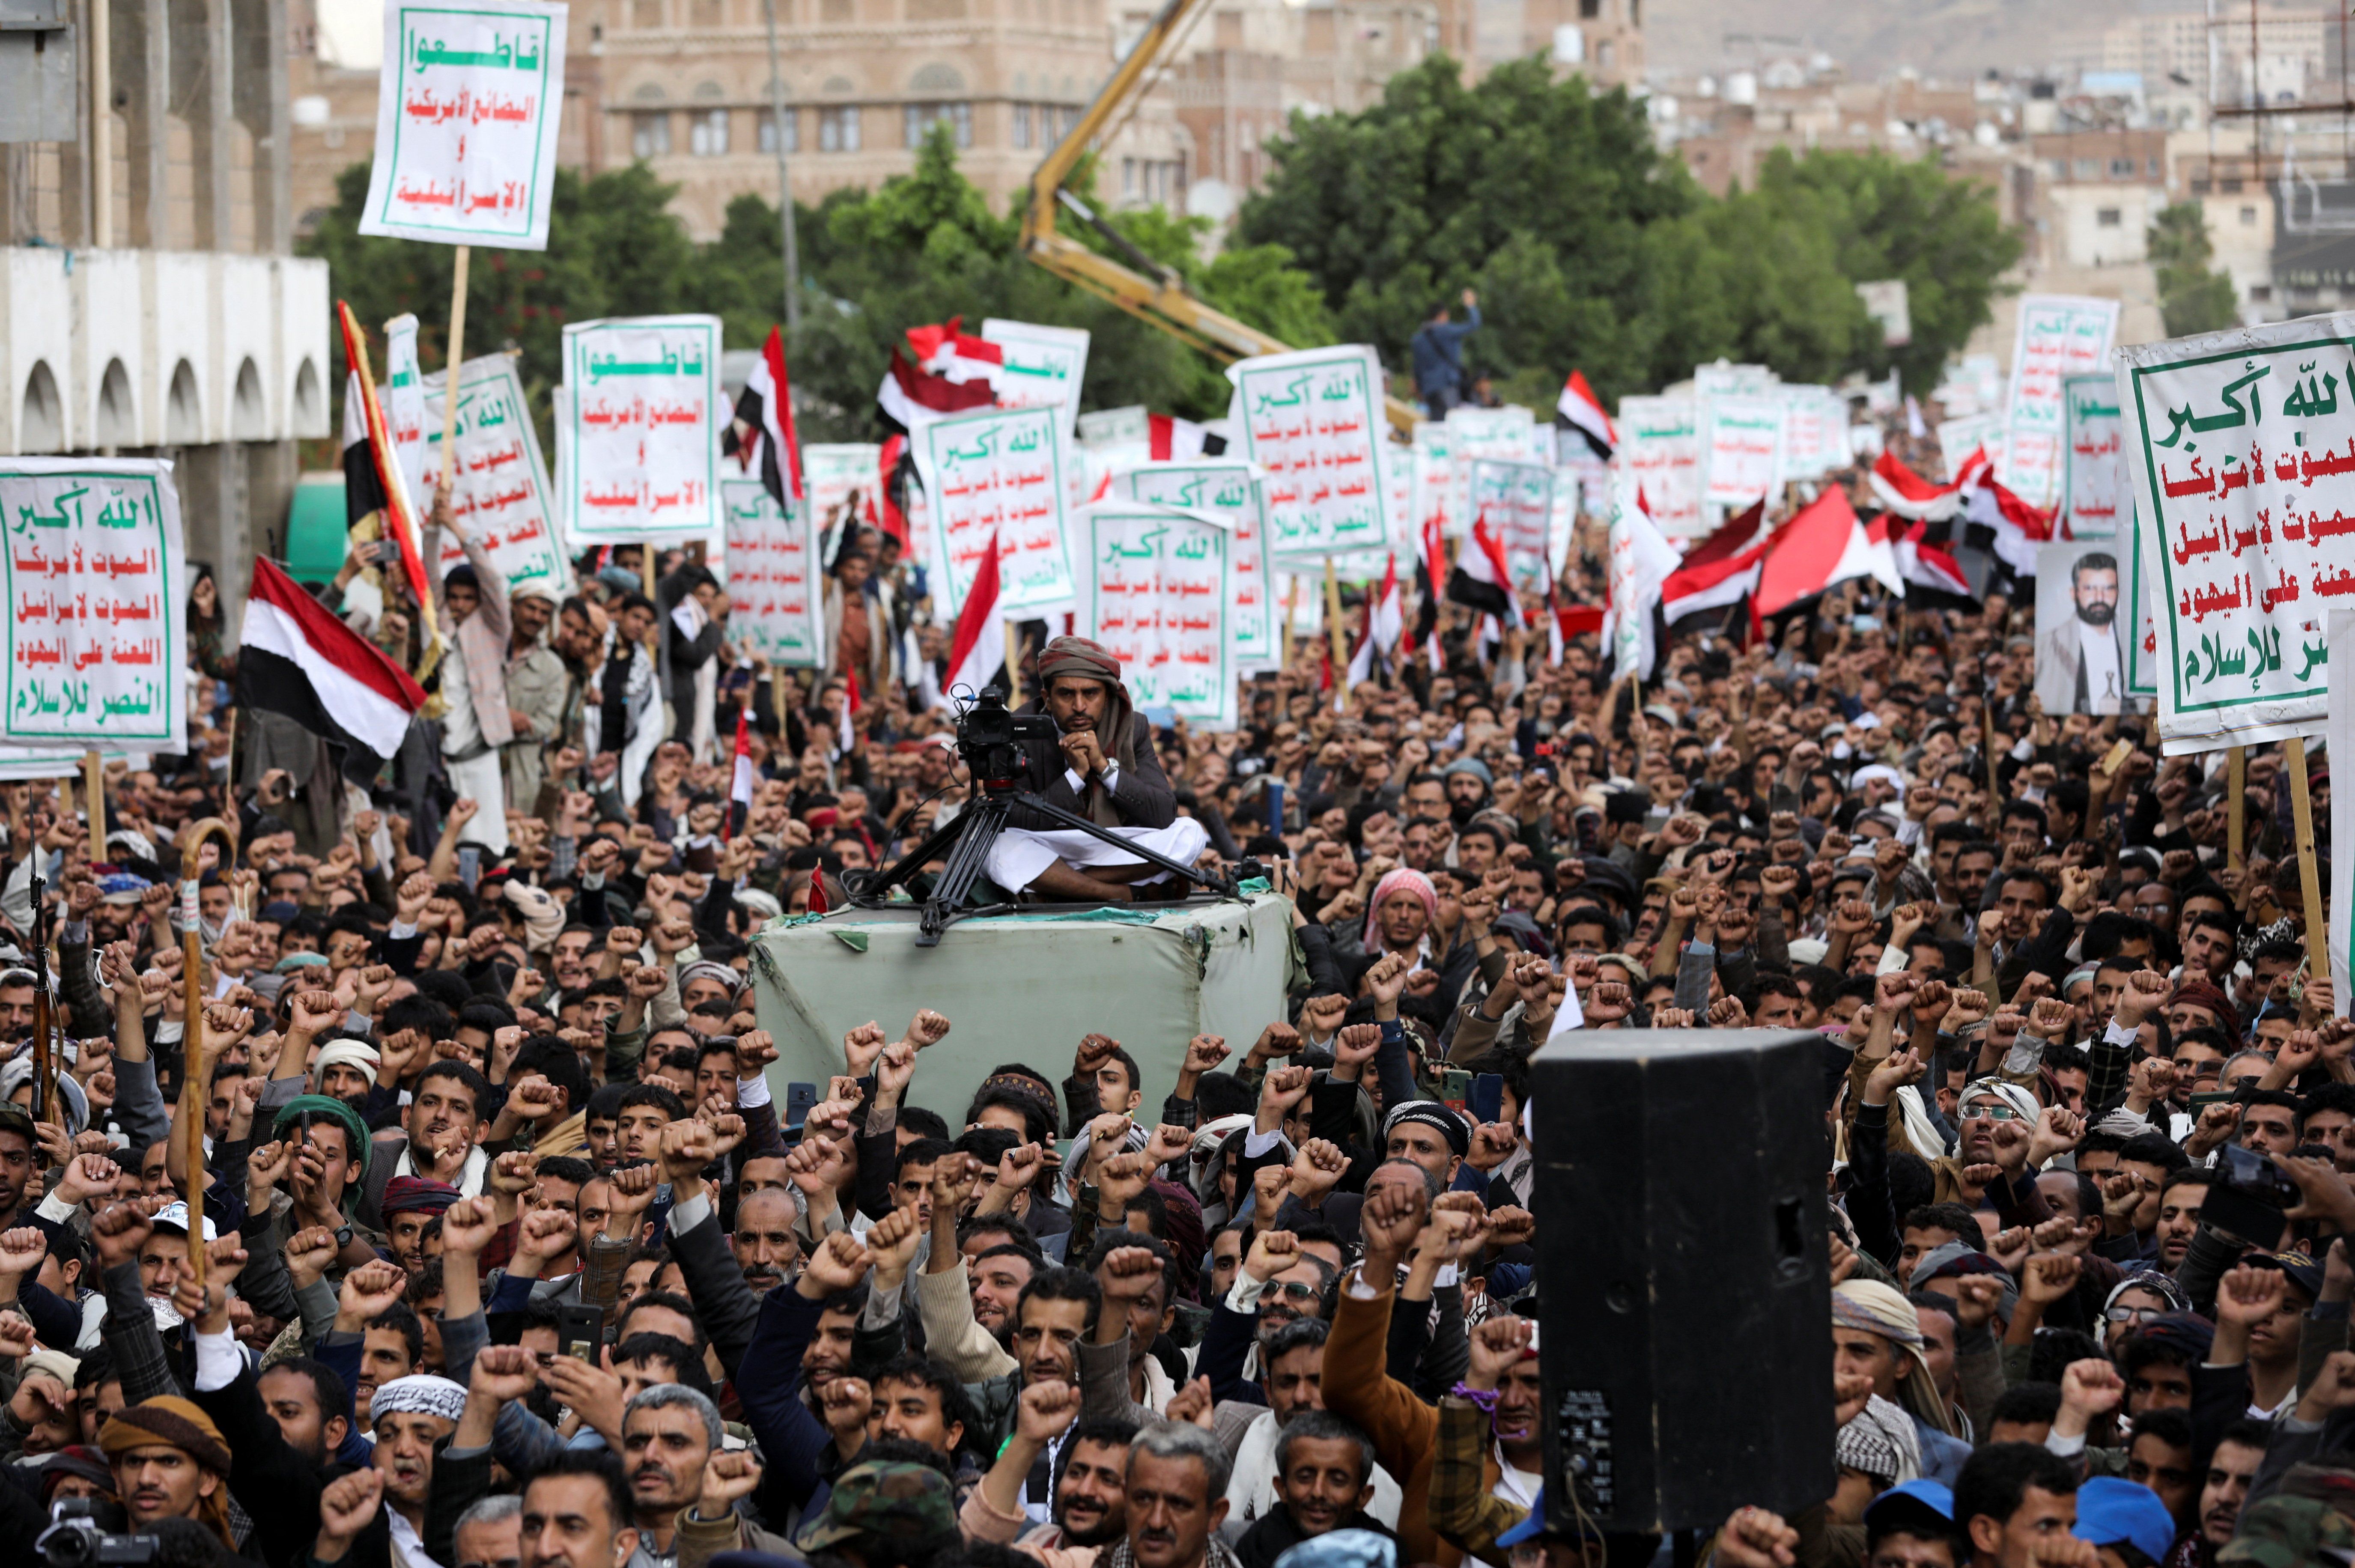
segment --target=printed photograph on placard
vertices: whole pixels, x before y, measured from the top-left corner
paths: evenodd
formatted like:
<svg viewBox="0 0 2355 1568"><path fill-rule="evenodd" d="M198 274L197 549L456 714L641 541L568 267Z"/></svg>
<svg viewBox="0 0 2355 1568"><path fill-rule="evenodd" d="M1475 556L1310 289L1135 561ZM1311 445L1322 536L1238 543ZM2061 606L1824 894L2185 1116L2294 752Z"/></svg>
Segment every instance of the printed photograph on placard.
<svg viewBox="0 0 2355 1568"><path fill-rule="evenodd" d="M2037 556L2035 691L2046 713L2117 714L2130 709L2129 615L2125 612L2124 574L2115 548L2107 541L2066 541L2041 546Z"/></svg>

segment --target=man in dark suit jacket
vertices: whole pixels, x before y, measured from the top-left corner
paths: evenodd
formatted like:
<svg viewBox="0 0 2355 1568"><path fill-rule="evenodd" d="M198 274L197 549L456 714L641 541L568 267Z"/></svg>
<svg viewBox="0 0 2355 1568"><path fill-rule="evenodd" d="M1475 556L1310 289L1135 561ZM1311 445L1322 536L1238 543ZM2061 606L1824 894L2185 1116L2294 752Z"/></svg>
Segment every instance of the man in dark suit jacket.
<svg viewBox="0 0 2355 1568"><path fill-rule="evenodd" d="M1038 657L1038 678L1043 694L1023 709L1050 715L1061 732L1058 741L1026 741L1027 786L1051 803L1104 827L1143 838L1142 830L1163 830L1172 843L1152 842L1156 849L1189 863L1207 841L1197 823L1178 817L1175 793L1156 754L1151 724L1133 709L1118 657L1092 639L1067 635L1050 640ZM1060 900L1118 901L1133 898L1133 883L1161 873L1147 862L1110 860L1093 841L1018 804L1008 814L1009 832L1000 843L1053 833L1060 854L1042 869L1035 869L1036 853L1014 872L1036 870L1013 886ZM1005 885L1008 861L994 852L990 874Z"/></svg>

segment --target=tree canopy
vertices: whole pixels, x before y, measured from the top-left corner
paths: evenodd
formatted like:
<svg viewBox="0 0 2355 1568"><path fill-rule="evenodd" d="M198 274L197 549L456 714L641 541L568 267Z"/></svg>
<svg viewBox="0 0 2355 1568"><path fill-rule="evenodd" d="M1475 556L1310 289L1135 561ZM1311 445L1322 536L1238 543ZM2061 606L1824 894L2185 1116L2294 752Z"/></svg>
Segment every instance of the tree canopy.
<svg viewBox="0 0 2355 1568"><path fill-rule="evenodd" d="M2217 330L2238 325L2237 294L2229 273L2212 270L2213 248L2200 205L2187 200L2161 208L2147 233L2147 251L2154 268L2165 330L2170 338Z"/></svg>
<svg viewBox="0 0 2355 1568"><path fill-rule="evenodd" d="M1976 325L2020 245L1999 223L1989 193L1924 163L1872 154L1771 155L1753 188L1713 199L1654 141L1640 101L1575 77L1557 83L1541 59L1508 64L1466 88L1454 61L1437 58L1391 80L1380 102L1358 115L1295 116L1267 189L1248 202L1227 245L1209 257L1210 224L1155 208L1106 215L1118 231L1214 305L1296 347L1369 341L1395 366L1431 304L1479 290L1487 324L1469 345L1469 361L1541 405L1571 368L1581 368L1606 400L1676 381L1717 357L1765 363L1794 381L1900 368L1909 387L1926 389ZM960 315L975 326L992 315L1091 331L1085 406L1144 405L1199 418L1225 412L1228 387L1217 365L1174 339L1022 257L1018 210L996 211L962 173L945 124L936 125L908 175L795 209L805 294L802 330L789 355L807 439L872 439L880 429L873 395L904 328ZM730 348L756 347L779 315L783 288L777 208L755 195L730 203L719 239L698 245L666 209L675 189L641 164L591 176L559 170L547 251L479 251L470 270L469 351L515 348L536 408L560 377L560 335L566 322L696 310L719 315ZM420 315L423 368L441 367L453 252L450 247L359 236L368 171L363 163L339 177L338 202L301 249L330 261L333 290L372 328L407 310ZM1909 283L1913 343L1886 350L1852 285L1894 276ZM1071 187L1086 197L1094 170L1083 162ZM1092 229L1066 224L1085 244L1110 249Z"/></svg>
<svg viewBox="0 0 2355 1568"><path fill-rule="evenodd" d="M1241 213L1238 241L1284 245L1316 283L1344 339L1371 341L1396 365L1419 321L1467 285L1480 293L1487 324L1470 344L1470 360L1503 379L1527 372L1552 381L1580 367L1605 398L1682 380L1696 364L1721 357L1764 363L1797 381L1900 368L1908 385L1924 390L1987 311L1998 277L2020 254L1986 188L1949 178L1937 165L1876 154L1770 154L1753 189L1710 198L1675 156L1656 147L1641 102L1620 89L1596 93L1581 76L1557 82L1542 59L1510 63L1466 88L1454 61L1436 57L1390 80L1381 101L1357 115L1295 116L1289 139L1271 147L1277 172ZM1911 347L1884 349L1852 285L1891 277L1908 282L1914 328Z"/></svg>

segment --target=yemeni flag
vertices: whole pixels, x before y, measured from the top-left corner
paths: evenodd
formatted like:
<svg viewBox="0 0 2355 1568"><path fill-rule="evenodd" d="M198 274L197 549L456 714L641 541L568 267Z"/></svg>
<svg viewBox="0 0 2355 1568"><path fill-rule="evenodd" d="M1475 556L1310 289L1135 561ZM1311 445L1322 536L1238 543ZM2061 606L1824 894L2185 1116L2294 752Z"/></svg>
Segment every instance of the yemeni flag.
<svg viewBox="0 0 2355 1568"><path fill-rule="evenodd" d="M846 687L845 700L840 715L838 729L838 754L847 756L854 744L854 719L863 707L859 685L855 669L845 667Z"/></svg>
<svg viewBox="0 0 2355 1568"><path fill-rule="evenodd" d="M1182 461L1223 453L1224 443L1220 441L1215 451L1209 444L1216 439L1199 423L1168 415L1148 413L1149 457L1156 462Z"/></svg>
<svg viewBox="0 0 2355 1568"><path fill-rule="evenodd" d="M955 385L981 383L990 387L993 401L1003 373L1003 351L1000 344L963 334L961 315L941 325L911 327L905 335L915 361L923 372Z"/></svg>
<svg viewBox="0 0 2355 1568"><path fill-rule="evenodd" d="M1435 515L1423 520L1416 570L1419 605L1413 638L1416 645L1424 648L1433 674L1444 669L1444 651L1438 634L1439 589L1444 579L1442 568L1445 560L1441 517Z"/></svg>
<svg viewBox="0 0 2355 1568"><path fill-rule="evenodd" d="M1616 473L1608 536L1606 583L1610 608L1604 639L1613 651L1614 674L1621 678L1632 674L1646 680L1653 677L1658 645L1653 624L1653 606L1660 602L1666 581L1679 569L1679 558L1651 520L1639 486L1625 466Z"/></svg>
<svg viewBox="0 0 2355 1568"><path fill-rule="evenodd" d="M1995 478L1992 464L1981 464L1967 492L1966 543L1985 544L2016 578L2030 579L2035 575L2038 546L2051 539L2053 512L2033 507Z"/></svg>
<svg viewBox="0 0 2355 1568"><path fill-rule="evenodd" d="M374 757L379 766L392 759L427 696L418 683L373 644L354 632L267 558L257 558L247 602L236 675L239 703L282 715L329 741Z"/></svg>
<svg viewBox="0 0 2355 1568"><path fill-rule="evenodd" d="M996 677L1007 660L1005 624L999 612L999 564L995 532L990 548L982 560L955 623L950 655L948 689L954 691L961 686L976 694L997 682Z"/></svg>
<svg viewBox="0 0 2355 1568"><path fill-rule="evenodd" d="M1610 461L1617 445L1615 429L1600 401L1579 369L1572 369L1557 401L1556 423L1559 428L1576 429L1601 461Z"/></svg>
<svg viewBox="0 0 2355 1568"><path fill-rule="evenodd" d="M1462 549L1447 583L1447 599L1518 626L1524 624L1511 582L1500 538L1490 528L1484 512L1475 522L1468 548Z"/></svg>
<svg viewBox="0 0 2355 1568"><path fill-rule="evenodd" d="M1763 499L1731 518L1683 557L1682 564L1662 584L1662 607L1665 624L1674 625L1681 617L1741 603L1755 590L1765 547L1773 532L1765 524Z"/></svg>
<svg viewBox="0 0 2355 1568"><path fill-rule="evenodd" d="M759 477L781 511L788 510L788 498L803 499L801 466L780 328L773 326L737 403L730 424L723 433L723 453L738 457L741 469L751 472L757 462Z"/></svg>
<svg viewBox="0 0 2355 1568"><path fill-rule="evenodd" d="M1905 581L1907 600L1932 609L1976 609L1979 603L1959 564L1945 546L1927 542L1928 522L1906 520L1893 515L1882 515L1867 525L1868 534L1889 543L1901 576Z"/></svg>
<svg viewBox="0 0 2355 1568"><path fill-rule="evenodd" d="M1776 530L1768 542L1753 603L1753 620L1772 616L1840 582L1860 577L1871 577L1902 596L1905 588L1889 539L1871 538L1840 488L1831 487Z"/></svg>
<svg viewBox="0 0 2355 1568"><path fill-rule="evenodd" d="M903 507L904 485L913 482L913 464L906 434L894 432L882 443L879 456L878 505L870 506L868 521L900 542L904 553L910 542L911 531Z"/></svg>
<svg viewBox="0 0 2355 1568"><path fill-rule="evenodd" d="M1374 666L1378 655L1386 667L1394 662L1395 651L1405 633L1402 598L1393 553L1387 558L1384 579L1373 598L1369 602L1364 630L1348 663L1347 681L1348 690L1377 677Z"/></svg>
<svg viewBox="0 0 2355 1568"><path fill-rule="evenodd" d="M1977 450L1965 459L1955 482L1938 485L1920 476L1885 447L1868 474L1875 496L1887 510L1907 519L1950 519L1962 512L1967 500L1964 491L1987 462L1983 450Z"/></svg>
<svg viewBox="0 0 2355 1568"><path fill-rule="evenodd" d="M363 334L347 303L337 301L337 316L349 367L345 415L343 465L346 480L347 522L355 525L372 513L381 516L383 535L396 542L412 594L421 607L432 641L440 641L432 594L418 542L420 532L415 507L395 452L394 443L377 394Z"/></svg>
<svg viewBox="0 0 2355 1568"><path fill-rule="evenodd" d="M739 708L728 812L723 819L722 842L730 842L734 832L742 830L754 798L755 773L750 747L749 718L751 704L749 699Z"/></svg>
<svg viewBox="0 0 2355 1568"><path fill-rule="evenodd" d="M888 371L879 389L879 404L887 421L902 435L946 416L996 406L993 383L984 379L950 380L947 377L928 372L909 362L895 345Z"/></svg>

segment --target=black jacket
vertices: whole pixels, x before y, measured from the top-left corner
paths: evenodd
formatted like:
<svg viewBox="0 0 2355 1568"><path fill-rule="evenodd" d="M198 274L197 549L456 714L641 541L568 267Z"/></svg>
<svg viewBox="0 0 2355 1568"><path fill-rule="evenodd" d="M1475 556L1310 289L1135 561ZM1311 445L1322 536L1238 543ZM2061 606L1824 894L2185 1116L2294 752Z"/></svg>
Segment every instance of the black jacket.
<svg viewBox="0 0 2355 1568"><path fill-rule="evenodd" d="M1132 714L1129 719L1134 763L1119 765L1111 798L1123 826L1164 828L1176 820L1176 795L1155 752L1151 724L1141 715ZM1086 804L1067 780L1068 763L1058 742L1041 739L1021 743L1028 767L1021 784L1050 803L1082 817L1090 816ZM1011 826L1035 830L1053 830L1065 827L1018 804L1007 817ZM1106 753L1117 760L1117 747L1105 745ZM1025 712L1039 711L1034 703Z"/></svg>

